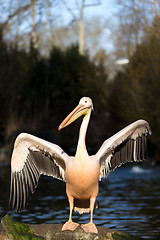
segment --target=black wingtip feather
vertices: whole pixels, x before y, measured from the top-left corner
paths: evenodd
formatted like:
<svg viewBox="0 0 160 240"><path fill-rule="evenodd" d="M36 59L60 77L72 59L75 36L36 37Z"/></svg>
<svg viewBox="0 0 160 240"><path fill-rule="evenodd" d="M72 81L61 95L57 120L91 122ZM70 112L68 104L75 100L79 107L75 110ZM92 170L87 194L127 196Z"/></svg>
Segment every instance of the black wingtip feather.
<svg viewBox="0 0 160 240"><path fill-rule="evenodd" d="M27 161L26 163L26 167L27 181L29 185L31 192L34 193L34 186L32 172L30 171L30 167Z"/></svg>
<svg viewBox="0 0 160 240"><path fill-rule="evenodd" d="M12 210L15 209L16 201L17 194L16 187L16 177L15 173L13 173L12 178L13 185L11 186L13 186L11 194L12 196L12 200L11 204Z"/></svg>
<svg viewBox="0 0 160 240"><path fill-rule="evenodd" d="M13 177L11 173L11 180L10 187L10 191L9 204L9 208L13 207L12 206L13 196Z"/></svg>
<svg viewBox="0 0 160 240"><path fill-rule="evenodd" d="M25 209L29 200L29 196L30 190L33 194L34 193L36 186L37 188L39 178L41 174L45 174L62 180L65 181L65 171L62 175L59 168L61 168L63 172L64 170L64 169L59 166L54 160L54 156L52 156L48 151L47 156L45 156L45 152L39 150L35 151L28 149L28 154L26 159L25 160L23 168L19 171L15 171L11 172L11 180L10 191L9 206L12 207L12 210L15 209L19 212L23 209ZM56 158L56 153L55 156Z"/></svg>
<svg viewBox="0 0 160 240"><path fill-rule="evenodd" d="M147 157L147 143L146 134L142 134L141 136L138 135L136 139L126 139L126 141L124 141L113 150L112 153L110 160L106 163L106 167L104 163L102 166L103 166L103 176L107 176L109 172L122 165L123 164L127 163L125 162L141 161L145 160ZM108 168L108 172L107 170Z"/></svg>

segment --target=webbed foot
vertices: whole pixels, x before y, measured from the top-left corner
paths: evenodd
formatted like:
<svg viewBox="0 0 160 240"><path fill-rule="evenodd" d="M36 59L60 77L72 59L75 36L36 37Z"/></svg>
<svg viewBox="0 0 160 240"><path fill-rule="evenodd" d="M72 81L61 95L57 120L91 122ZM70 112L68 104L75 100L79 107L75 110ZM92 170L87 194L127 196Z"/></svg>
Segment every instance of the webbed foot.
<svg viewBox="0 0 160 240"><path fill-rule="evenodd" d="M68 221L63 225L62 230L63 231L67 230L74 231L79 225L79 224L72 221Z"/></svg>
<svg viewBox="0 0 160 240"><path fill-rule="evenodd" d="M97 228L93 222L88 222L90 223L81 225L81 227L86 233L90 232L93 233L98 234L98 232Z"/></svg>

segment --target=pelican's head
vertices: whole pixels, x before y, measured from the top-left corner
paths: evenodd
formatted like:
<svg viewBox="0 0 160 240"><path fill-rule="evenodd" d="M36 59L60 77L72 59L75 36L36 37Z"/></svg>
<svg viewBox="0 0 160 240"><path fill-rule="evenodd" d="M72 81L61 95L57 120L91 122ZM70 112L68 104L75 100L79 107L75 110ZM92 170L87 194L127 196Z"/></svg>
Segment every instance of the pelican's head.
<svg viewBox="0 0 160 240"><path fill-rule="evenodd" d="M85 116L89 114L93 108L93 104L91 99L88 97L84 97L82 98L81 98L77 107L66 117L60 125L58 129L59 131L63 128L67 126L77 119L83 115Z"/></svg>

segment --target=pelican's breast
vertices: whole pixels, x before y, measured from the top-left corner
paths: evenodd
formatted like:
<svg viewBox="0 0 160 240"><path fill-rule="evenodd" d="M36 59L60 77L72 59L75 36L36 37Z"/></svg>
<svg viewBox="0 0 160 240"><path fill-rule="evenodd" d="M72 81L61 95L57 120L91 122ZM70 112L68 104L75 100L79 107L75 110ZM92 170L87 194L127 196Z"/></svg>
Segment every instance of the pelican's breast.
<svg viewBox="0 0 160 240"><path fill-rule="evenodd" d="M75 158L73 162L70 164L68 166L66 170L66 174L67 190L70 194L76 198L89 198L93 195L97 195L98 191L99 172L99 168L98 164L89 158L89 156L84 159L83 156L80 158Z"/></svg>

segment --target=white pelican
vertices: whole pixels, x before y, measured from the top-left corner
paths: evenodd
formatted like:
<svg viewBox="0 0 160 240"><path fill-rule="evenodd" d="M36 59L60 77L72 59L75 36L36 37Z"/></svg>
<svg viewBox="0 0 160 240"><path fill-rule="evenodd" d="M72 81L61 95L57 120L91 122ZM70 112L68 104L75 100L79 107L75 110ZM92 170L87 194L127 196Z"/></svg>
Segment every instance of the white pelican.
<svg viewBox="0 0 160 240"><path fill-rule="evenodd" d="M139 120L134 122L106 140L95 155L89 157L86 147L85 141L86 133L93 105L92 100L87 97L83 97L76 108L71 112L59 126L58 131L70 124L78 118L83 115L83 120L80 129L78 143L76 153L74 157L68 156L59 146L34 136L26 133L22 133L17 137L15 142L11 160L11 178L10 199L10 203L13 209L16 208L17 212L26 207L29 197L29 191L33 193L38 183L39 178L41 174L48 175L66 182L66 191L69 202L70 210L69 220L63 225L62 230L71 230L73 231L80 225L72 221L72 210L78 211L81 214L85 212L90 212L90 222L81 226L85 232L91 232L98 233L97 229L93 221L93 211L96 204L95 203L99 188L98 183L101 178L108 176L109 172L127 162L146 160L147 152L147 143L146 138L147 134L151 132L149 125L145 120Z"/></svg>

